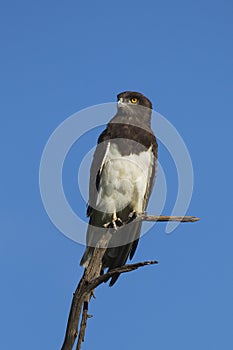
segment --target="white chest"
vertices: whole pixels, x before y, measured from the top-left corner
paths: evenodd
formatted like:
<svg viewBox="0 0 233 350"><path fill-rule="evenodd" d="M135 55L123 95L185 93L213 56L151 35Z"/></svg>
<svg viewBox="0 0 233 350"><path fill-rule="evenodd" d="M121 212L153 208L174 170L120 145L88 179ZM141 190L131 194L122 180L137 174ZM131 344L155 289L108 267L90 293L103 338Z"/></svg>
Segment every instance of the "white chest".
<svg viewBox="0 0 233 350"><path fill-rule="evenodd" d="M150 178L154 159L152 151L152 147L138 154L131 154L126 156L122 156L119 151L117 145L113 143L109 143L104 159L104 163L101 175L99 194L97 200L97 205L101 210L111 212L122 210L122 209L127 206L130 202L136 211L144 211L143 204L148 182Z"/></svg>

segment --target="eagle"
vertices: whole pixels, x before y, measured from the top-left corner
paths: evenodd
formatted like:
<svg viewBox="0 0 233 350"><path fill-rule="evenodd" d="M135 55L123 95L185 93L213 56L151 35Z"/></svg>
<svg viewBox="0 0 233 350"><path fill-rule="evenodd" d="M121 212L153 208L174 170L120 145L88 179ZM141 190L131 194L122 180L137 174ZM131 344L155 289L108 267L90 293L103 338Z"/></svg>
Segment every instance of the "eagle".
<svg viewBox="0 0 233 350"><path fill-rule="evenodd" d="M145 212L155 181L158 156L158 147L156 139L151 127L152 102L140 92L126 91L117 95L117 112L107 125L106 129L100 134L90 170L89 197L87 212L89 219L86 242L86 249L80 262L81 266L87 267L91 259L94 249L106 229L112 228L113 232L106 251L103 257L101 274L106 269L110 270L125 264L128 258L132 259L136 250L140 236L142 222L134 219L139 215ZM119 273L115 273L111 278L109 285L113 285L119 277Z"/></svg>

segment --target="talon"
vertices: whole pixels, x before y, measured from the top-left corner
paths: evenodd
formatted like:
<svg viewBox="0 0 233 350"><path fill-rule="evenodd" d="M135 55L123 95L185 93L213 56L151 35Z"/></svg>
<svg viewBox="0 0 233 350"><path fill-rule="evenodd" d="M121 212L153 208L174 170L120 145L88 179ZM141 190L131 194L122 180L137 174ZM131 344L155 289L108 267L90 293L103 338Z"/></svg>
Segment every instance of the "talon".
<svg viewBox="0 0 233 350"><path fill-rule="evenodd" d="M114 221L117 222L118 222L118 227L123 225L123 223L121 219L119 218L118 218Z"/></svg>
<svg viewBox="0 0 233 350"><path fill-rule="evenodd" d="M113 229L117 230L117 228L123 225L123 223L121 219L116 217L117 216L114 216L112 221L107 223L103 225L106 228L115 228Z"/></svg>
<svg viewBox="0 0 233 350"><path fill-rule="evenodd" d="M116 221L113 221L112 224L113 227L116 231L117 228Z"/></svg>
<svg viewBox="0 0 233 350"><path fill-rule="evenodd" d="M137 218L136 217L140 214L135 210L133 210L129 215L129 217L128 215L129 220L133 220Z"/></svg>
<svg viewBox="0 0 233 350"><path fill-rule="evenodd" d="M129 214L128 219L129 217L129 221L132 221L138 217L145 214L147 212L139 212L135 210L134 210Z"/></svg>

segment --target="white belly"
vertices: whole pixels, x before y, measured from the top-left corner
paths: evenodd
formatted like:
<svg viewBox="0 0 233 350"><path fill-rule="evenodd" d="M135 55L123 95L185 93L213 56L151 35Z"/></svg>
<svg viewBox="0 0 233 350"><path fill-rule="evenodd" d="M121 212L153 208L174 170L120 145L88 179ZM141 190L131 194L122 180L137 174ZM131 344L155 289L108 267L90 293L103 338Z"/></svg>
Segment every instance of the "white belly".
<svg viewBox="0 0 233 350"><path fill-rule="evenodd" d="M96 205L99 210L110 213L117 212L125 208L130 203L134 210L141 213L144 209L144 199L148 182L150 179L152 169L153 159L152 147L138 154L131 154L127 156L122 156L119 152L116 144L112 143L109 143L101 176L99 192Z"/></svg>

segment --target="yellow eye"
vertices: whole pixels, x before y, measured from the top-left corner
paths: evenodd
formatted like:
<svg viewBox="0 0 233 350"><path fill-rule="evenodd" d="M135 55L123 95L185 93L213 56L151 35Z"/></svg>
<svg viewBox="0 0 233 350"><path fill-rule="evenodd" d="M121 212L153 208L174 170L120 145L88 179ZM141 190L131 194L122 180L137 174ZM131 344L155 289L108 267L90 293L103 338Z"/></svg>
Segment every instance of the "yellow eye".
<svg viewBox="0 0 233 350"><path fill-rule="evenodd" d="M137 104L138 99L136 98L131 98L130 101L135 104L136 102Z"/></svg>

